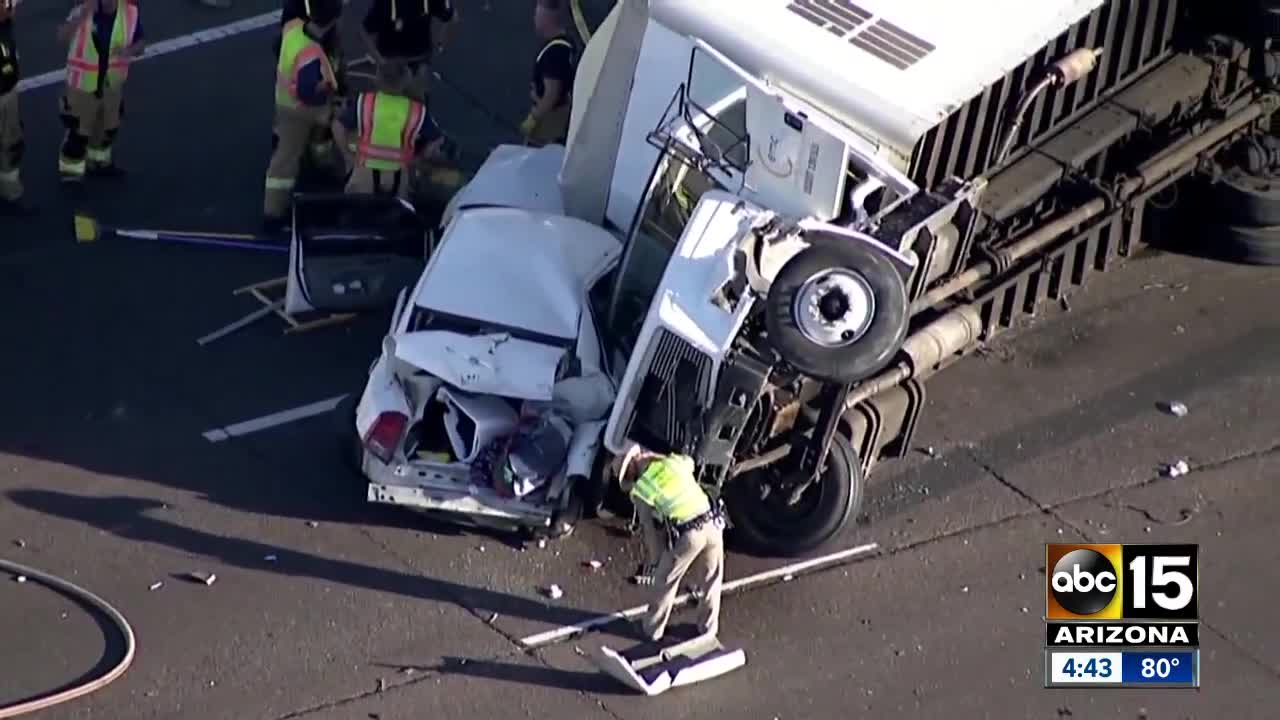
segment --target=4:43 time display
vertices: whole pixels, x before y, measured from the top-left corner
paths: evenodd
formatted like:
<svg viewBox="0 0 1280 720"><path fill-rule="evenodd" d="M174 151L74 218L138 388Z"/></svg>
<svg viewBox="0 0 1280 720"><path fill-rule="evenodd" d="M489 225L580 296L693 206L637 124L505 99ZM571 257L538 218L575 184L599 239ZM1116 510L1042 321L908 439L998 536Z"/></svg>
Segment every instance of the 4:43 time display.
<svg viewBox="0 0 1280 720"><path fill-rule="evenodd" d="M1078 678L1096 678L1103 679L1112 677L1112 660L1108 657L1088 657L1088 659L1082 658L1068 658L1064 664L1061 672L1066 675Z"/></svg>

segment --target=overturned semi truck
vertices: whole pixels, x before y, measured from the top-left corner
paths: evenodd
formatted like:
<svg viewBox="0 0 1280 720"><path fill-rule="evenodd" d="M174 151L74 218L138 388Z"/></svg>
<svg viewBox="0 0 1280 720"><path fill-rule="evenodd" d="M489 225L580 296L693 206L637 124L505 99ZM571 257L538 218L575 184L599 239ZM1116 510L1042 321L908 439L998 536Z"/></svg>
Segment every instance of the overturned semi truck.
<svg viewBox="0 0 1280 720"><path fill-rule="evenodd" d="M359 459L372 500L564 528L600 504L611 482L606 461L629 441L695 456L702 485L726 501L735 538L760 552L785 555L806 552L830 539L858 512L866 479L879 461L906 454L924 408L927 379L1140 247L1152 198L1191 176L1203 181L1221 230L1203 234L1248 261L1275 261L1280 251L1280 203L1265 183L1280 156L1270 130L1280 61L1280 0L1223 3L1182 0L753 0L747 13L741 0L621 0L587 43L576 82L569 141L564 148L500 147L445 209L438 247L414 293L402 304L356 413ZM536 400L538 413L568 412L561 442L569 457L545 490L514 498L471 483L482 435L496 437ZM518 263L493 259L509 277L479 298L447 266L483 267L476 247L515 247L520 240L548 280L527 279ZM384 372L428 340L446 350L415 354L399 374ZM432 435L442 437L439 461L417 457ZM427 391L446 405L433 417Z"/></svg>
<svg viewBox="0 0 1280 720"><path fill-rule="evenodd" d="M1280 2L1194 2L1186 0L858 0L757 2L748 13L734 0L624 0L591 40L579 82L572 136L561 175L566 210L628 238L604 322L624 370L604 443L615 452L625 439L697 454L705 486L724 492L737 536L764 551L794 555L826 541L857 512L865 479L879 461L905 454L924 408L927 379L1139 248L1150 199L1193 173L1219 182L1205 184L1241 211L1211 219L1222 229L1202 236L1245 260L1277 261L1280 200L1263 189L1276 160L1271 129L1280 46Z"/></svg>

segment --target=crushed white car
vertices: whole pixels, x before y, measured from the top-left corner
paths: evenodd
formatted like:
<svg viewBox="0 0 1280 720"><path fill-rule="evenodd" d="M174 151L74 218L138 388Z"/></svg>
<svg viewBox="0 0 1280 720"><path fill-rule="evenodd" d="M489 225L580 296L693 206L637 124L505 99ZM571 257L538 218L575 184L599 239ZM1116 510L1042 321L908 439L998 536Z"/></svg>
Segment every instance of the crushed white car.
<svg viewBox="0 0 1280 720"><path fill-rule="evenodd" d="M354 412L355 453L370 501L495 520L553 535L569 532L582 511L574 487L590 477L614 396L615 386L602 367L602 350L587 293L618 263L621 241L602 228L546 210L487 205L450 213L419 282L398 299L389 331Z"/></svg>

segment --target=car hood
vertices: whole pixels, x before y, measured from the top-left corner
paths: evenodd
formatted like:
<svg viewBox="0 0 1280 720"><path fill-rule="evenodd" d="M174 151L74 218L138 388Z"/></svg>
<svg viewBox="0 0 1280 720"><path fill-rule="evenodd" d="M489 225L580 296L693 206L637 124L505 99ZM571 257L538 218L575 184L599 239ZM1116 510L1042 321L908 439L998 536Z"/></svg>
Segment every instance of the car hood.
<svg viewBox="0 0 1280 720"><path fill-rule="evenodd" d="M419 331L394 336L394 355L397 360L432 375L449 385L470 393L492 395L527 400L552 400L558 369L568 350L499 334L471 336L448 331Z"/></svg>
<svg viewBox="0 0 1280 720"><path fill-rule="evenodd" d="M548 338L549 344L574 343L578 338L587 287L617 260L622 245L612 234L587 222L554 214L507 208L474 208L460 213L447 227L412 300L420 308L467 320L470 324L519 330Z"/></svg>

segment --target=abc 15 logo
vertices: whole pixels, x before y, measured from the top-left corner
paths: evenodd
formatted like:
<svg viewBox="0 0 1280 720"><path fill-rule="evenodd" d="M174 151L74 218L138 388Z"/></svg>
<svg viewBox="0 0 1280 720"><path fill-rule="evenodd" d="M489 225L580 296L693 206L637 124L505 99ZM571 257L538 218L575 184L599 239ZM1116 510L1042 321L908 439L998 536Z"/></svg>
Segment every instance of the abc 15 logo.
<svg viewBox="0 0 1280 720"><path fill-rule="evenodd" d="M1198 600L1199 574L1197 545L1147 544L1046 544L1046 620L1198 620Z"/></svg>

